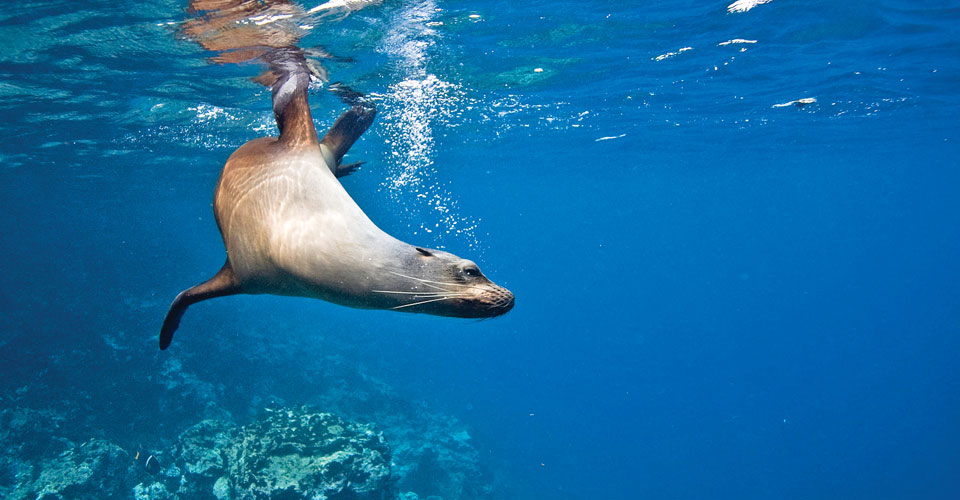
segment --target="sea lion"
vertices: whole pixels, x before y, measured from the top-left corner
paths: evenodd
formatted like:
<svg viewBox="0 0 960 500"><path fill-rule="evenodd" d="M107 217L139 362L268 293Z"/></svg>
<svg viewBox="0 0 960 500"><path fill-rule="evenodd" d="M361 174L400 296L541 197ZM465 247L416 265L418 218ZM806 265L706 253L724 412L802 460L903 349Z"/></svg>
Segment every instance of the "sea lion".
<svg viewBox="0 0 960 500"><path fill-rule="evenodd" d="M272 85L273 109L281 136L253 139L231 154L221 173L214 195L214 213L227 253L226 263L212 279L181 292L170 306L159 336L160 349L167 349L187 307L199 301L234 294L270 294L311 297L357 308L385 309L467 318L494 317L508 312L514 305L514 294L486 278L475 263L446 252L413 246L388 235L374 224L348 194L337 178L354 170L357 164L341 165L344 154L371 124L377 111L365 105L355 106L341 115L321 141L317 136L306 95L311 71L300 51L279 49L269 53L270 72L277 78Z"/></svg>

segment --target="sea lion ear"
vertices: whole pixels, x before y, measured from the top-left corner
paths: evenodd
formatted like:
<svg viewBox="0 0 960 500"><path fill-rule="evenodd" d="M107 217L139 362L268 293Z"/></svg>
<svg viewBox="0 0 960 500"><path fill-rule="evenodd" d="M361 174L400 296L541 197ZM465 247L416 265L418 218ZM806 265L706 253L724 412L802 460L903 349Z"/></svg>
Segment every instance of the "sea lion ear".
<svg viewBox="0 0 960 500"><path fill-rule="evenodd" d="M424 256L431 257L433 256L433 254L427 250L423 248L419 247L415 247L418 252Z"/></svg>

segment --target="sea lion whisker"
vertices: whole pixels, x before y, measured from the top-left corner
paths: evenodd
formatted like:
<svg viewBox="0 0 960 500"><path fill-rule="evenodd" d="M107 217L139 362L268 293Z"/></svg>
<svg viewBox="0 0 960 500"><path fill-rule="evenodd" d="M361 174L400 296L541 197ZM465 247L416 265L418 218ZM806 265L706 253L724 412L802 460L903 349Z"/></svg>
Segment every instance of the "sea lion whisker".
<svg viewBox="0 0 960 500"><path fill-rule="evenodd" d="M444 293L457 293L455 292L439 286L424 282L423 285L433 289L436 290L440 291Z"/></svg>
<svg viewBox="0 0 960 500"><path fill-rule="evenodd" d="M394 271L389 271L393 274L410 279L428 283L432 283L440 285L454 285L457 283L449 282L441 282L429 280L422 278L415 277L402 274Z"/></svg>
<svg viewBox="0 0 960 500"><path fill-rule="evenodd" d="M452 291L442 287L432 284L431 283L423 282L421 284L432 289L437 290L444 292L452 292ZM406 278L414 279L416 278L413 278L408 277Z"/></svg>
<svg viewBox="0 0 960 500"><path fill-rule="evenodd" d="M422 299L443 298L452 298L466 296L466 294L456 293L436 293L428 292L424 293L420 292L413 293L406 293L402 295L409 295L414 300ZM382 292L385 293L392 293L390 292Z"/></svg>
<svg viewBox="0 0 960 500"><path fill-rule="evenodd" d="M459 295L459 292L441 292L429 291L425 292L411 291L400 291L378 290L371 290L372 292L390 294L414 295L415 296L430 296L453 295Z"/></svg>
<svg viewBox="0 0 960 500"><path fill-rule="evenodd" d="M433 281L415 277L409 276L399 273L392 271L390 271L392 274L421 282L428 286L431 284L449 286L456 286L461 284L450 282L441 282ZM452 291L437 287L438 288L445 291Z"/></svg>
<svg viewBox="0 0 960 500"><path fill-rule="evenodd" d="M444 297L427 300L406 304L398 306L391 308L393 310L397 310L409 307L414 306L445 300L448 300L452 298L456 298L458 296L448 296Z"/></svg>
<svg viewBox="0 0 960 500"><path fill-rule="evenodd" d="M428 283L419 283L430 289L432 293L457 293L455 292L439 286ZM418 292L413 292L416 293Z"/></svg>

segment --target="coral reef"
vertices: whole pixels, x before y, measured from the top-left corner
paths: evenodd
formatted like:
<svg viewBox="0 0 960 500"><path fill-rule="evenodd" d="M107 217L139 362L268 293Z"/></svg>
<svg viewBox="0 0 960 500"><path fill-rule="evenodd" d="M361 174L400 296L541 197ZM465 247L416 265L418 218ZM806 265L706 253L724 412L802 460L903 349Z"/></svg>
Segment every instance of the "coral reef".
<svg viewBox="0 0 960 500"><path fill-rule="evenodd" d="M171 453L172 462L152 484L140 484L137 488L138 498L149 499L263 500L274 499L381 500L394 497L390 471L390 451L381 434L370 425L347 422L332 414L318 412L307 407L267 409L261 417L240 429L230 422L205 420L184 431Z"/></svg>
<svg viewBox="0 0 960 500"><path fill-rule="evenodd" d="M393 471L401 491L417 494L421 498L450 500L492 498L493 493L481 469L479 453L471 444L469 434L457 419L433 413L423 404L410 404L406 410L380 414L377 420L393 447L396 464ZM407 420L403 417L410 414L415 415Z"/></svg>
<svg viewBox="0 0 960 500"><path fill-rule="evenodd" d="M298 409L285 409L270 411L263 417L244 427L236 453L237 459L231 463L229 477L235 480L236 498L246 500L276 498L281 493L291 493L309 498L373 500L388 498L390 493L390 450L383 438L372 426L346 422L332 414L311 412L306 407Z"/></svg>
<svg viewBox="0 0 960 500"><path fill-rule="evenodd" d="M391 497L439 500L488 500L496 497L468 425L402 393L376 376L376 366L365 363L365 344L334 337L275 335L272 331L250 330L241 350L213 336L191 349L157 355L153 336L138 338L130 329L104 328L102 335L80 344L65 344L13 336L12 344L0 345L0 358L10 361L0 383L0 431L0 498L23 499L92 498L87 492L98 488L97 499L117 498L146 500L266 498L269 493L259 483L242 484L235 475L251 474L240 466L256 466L238 448L256 425L265 425L263 407L296 407L307 403L351 422L376 422L379 444L389 443ZM337 487L357 498L379 498L362 488L363 474L357 478L347 476L321 493L319 485L290 492L295 497L308 490L336 499ZM133 460L141 443L163 466L154 476ZM340 454L327 471L372 459ZM282 496L279 479L269 490ZM294 464L306 464L304 457L290 457ZM134 317L128 323L139 324L147 319ZM349 431L352 424L340 425Z"/></svg>
<svg viewBox="0 0 960 500"><path fill-rule="evenodd" d="M324 408L350 419L376 422L393 451L393 474L399 491L424 499L439 500L484 500L496 497L490 475L484 470L480 455L471 438L467 425L451 415L440 414L421 401L410 401L404 398L389 384L368 373L363 366L349 365L344 358L323 352L323 344L297 343L280 349L267 347L249 350L258 353L271 352L264 361L275 365L277 372L293 363L287 353L318 360L313 370L287 371L289 391L274 389L274 398L294 400L301 393L311 393Z"/></svg>
<svg viewBox="0 0 960 500"><path fill-rule="evenodd" d="M53 415L20 408L0 411L0 497L19 500L96 500L132 497L137 500L264 500L272 499L383 500L396 497L390 471L390 451L381 434L370 425L348 422L332 414L318 412L307 407L268 410L259 418L241 428L227 421L205 420L185 430L171 449L157 454L162 465L153 476L130 454L114 443L101 439L91 439L78 445L58 435L62 421Z"/></svg>
<svg viewBox="0 0 960 500"><path fill-rule="evenodd" d="M0 411L0 496L7 499L52 500L97 500L105 498L127 496L135 480L128 453L115 444L101 439L90 439L78 445L67 439L58 436L63 420L54 414L19 408Z"/></svg>

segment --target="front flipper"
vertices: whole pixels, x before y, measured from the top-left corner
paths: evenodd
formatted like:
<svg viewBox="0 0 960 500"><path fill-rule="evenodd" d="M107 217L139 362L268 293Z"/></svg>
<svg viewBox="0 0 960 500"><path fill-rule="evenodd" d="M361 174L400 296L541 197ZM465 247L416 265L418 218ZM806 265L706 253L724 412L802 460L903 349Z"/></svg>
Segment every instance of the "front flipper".
<svg viewBox="0 0 960 500"><path fill-rule="evenodd" d="M325 155L330 154L327 158L331 170L338 178L350 173L358 167L360 163L341 165L342 158L350 148L369 127L376 116L376 109L364 106L354 106L339 117L321 141L321 145Z"/></svg>
<svg viewBox="0 0 960 500"><path fill-rule="evenodd" d="M168 311L163 323L159 337L159 346L161 350L165 350L171 344L173 335L180 323L181 318L188 307L193 304L208 299L240 293L240 288L228 260L218 273L207 281L183 291L175 298Z"/></svg>

